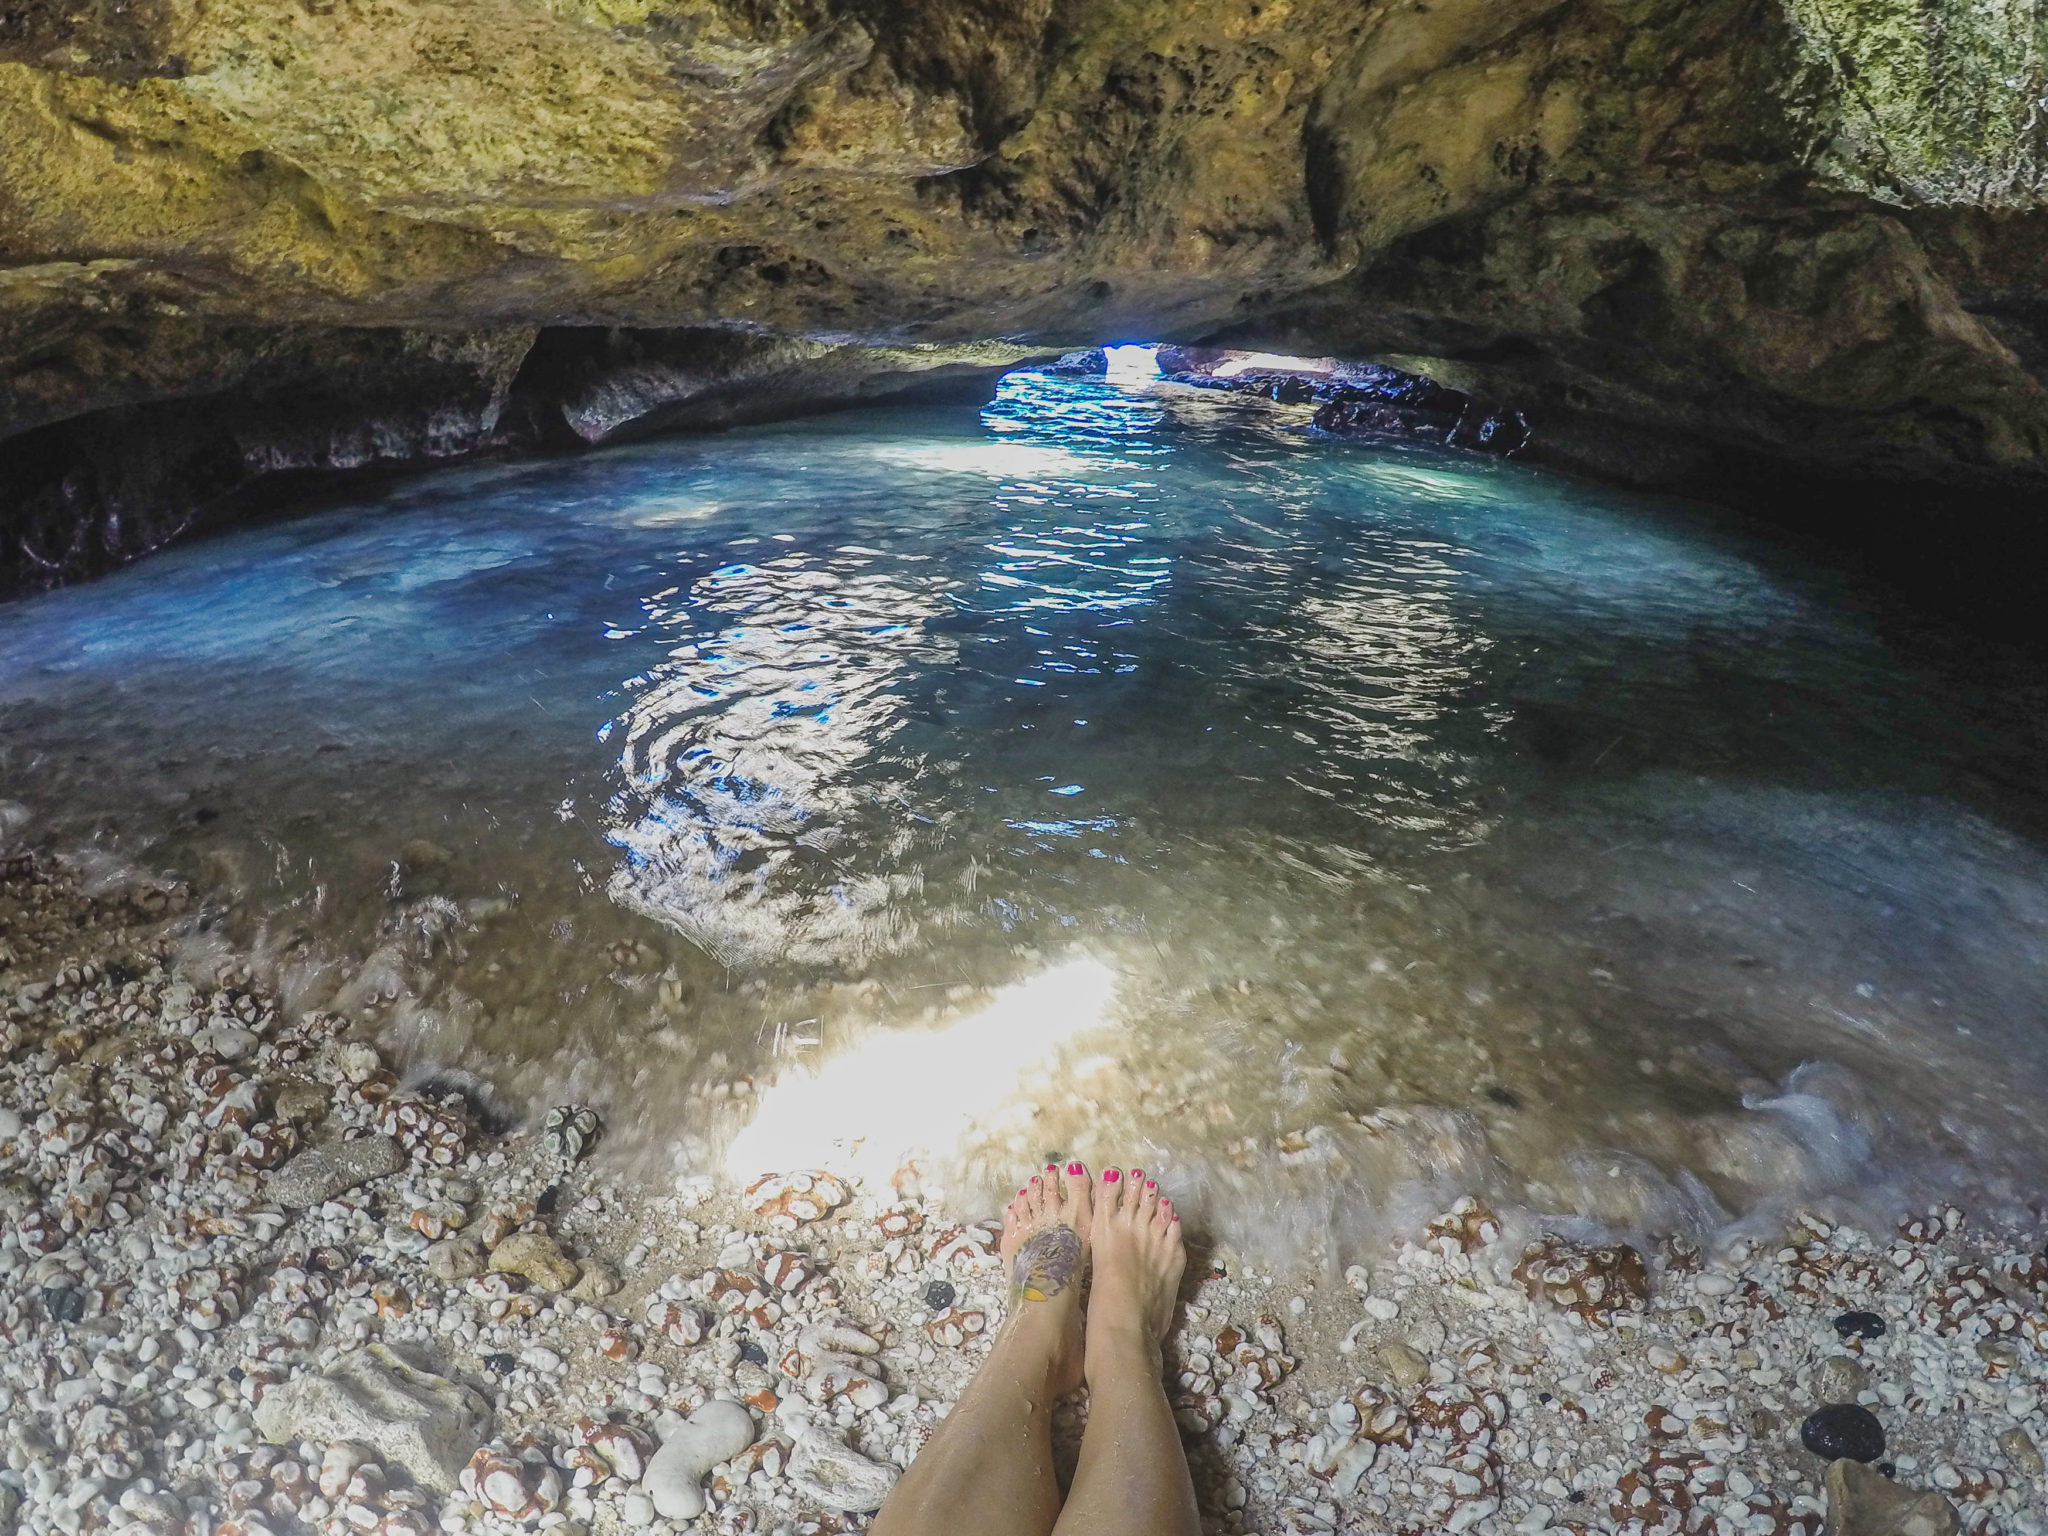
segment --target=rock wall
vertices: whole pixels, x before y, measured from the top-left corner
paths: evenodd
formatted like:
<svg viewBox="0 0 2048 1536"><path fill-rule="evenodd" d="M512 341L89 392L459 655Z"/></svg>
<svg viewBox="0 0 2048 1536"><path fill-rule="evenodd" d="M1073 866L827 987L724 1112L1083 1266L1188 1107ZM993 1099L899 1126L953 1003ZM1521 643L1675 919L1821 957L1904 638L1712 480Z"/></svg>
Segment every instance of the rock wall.
<svg viewBox="0 0 2048 1536"><path fill-rule="evenodd" d="M2048 212L2044 212L2048 12L2031 0L1033 0L77 0L20 0L0 14L0 425L12 485L117 432L133 443L201 397L227 410L288 394L304 407L279 463L417 459L490 434L511 393L504 366L542 327L565 332L535 357L579 384L530 421L582 441L654 412L669 424L820 398L860 396L863 379L929 371L931 346L1066 347L1131 337L1422 360L1526 411L1539 440L1572 445L1575 462L1649 483L1694 483L1699 466L1768 461L1821 484L1838 475L1915 485L2025 517L2048 483ZM383 405L366 407L352 385L370 356L395 357ZM27 521L47 547L47 493L0 511L11 538ZM121 516L175 521L140 478ZM135 548L103 527L71 530L74 544ZM337 403L315 431L310 401Z"/></svg>

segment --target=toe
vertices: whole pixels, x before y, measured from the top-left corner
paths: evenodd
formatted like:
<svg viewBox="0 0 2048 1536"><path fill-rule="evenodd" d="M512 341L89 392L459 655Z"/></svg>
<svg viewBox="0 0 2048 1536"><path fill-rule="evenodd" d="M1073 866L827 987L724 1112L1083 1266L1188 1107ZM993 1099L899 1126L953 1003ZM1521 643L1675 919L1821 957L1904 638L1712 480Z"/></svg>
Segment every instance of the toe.
<svg viewBox="0 0 2048 1536"><path fill-rule="evenodd" d="M1065 1181L1057 1164L1047 1164L1041 1173L1047 1212L1064 1217L1064 1208L1066 1201Z"/></svg>
<svg viewBox="0 0 2048 1536"><path fill-rule="evenodd" d="M1104 1170L1097 1196L1100 1203L1098 1209L1103 1217L1114 1219L1122 1212L1125 1192L1122 1170L1112 1167Z"/></svg>
<svg viewBox="0 0 2048 1536"><path fill-rule="evenodd" d="M1142 1170L1138 1170L1133 1186L1139 1201L1137 1217L1141 1222L1150 1223L1156 1219L1159 1205L1159 1193L1156 1181L1142 1177Z"/></svg>
<svg viewBox="0 0 2048 1536"><path fill-rule="evenodd" d="M1134 1224L1140 1224L1147 1218L1148 1210L1144 1186L1145 1178L1144 1170L1140 1168L1128 1168L1123 1171L1124 1209L1127 1216Z"/></svg>
<svg viewBox="0 0 2048 1536"><path fill-rule="evenodd" d="M1090 1224L1092 1213L1092 1193L1090 1176L1083 1162L1076 1160L1067 1164L1061 1180L1068 1208L1067 1220L1078 1232L1085 1232Z"/></svg>

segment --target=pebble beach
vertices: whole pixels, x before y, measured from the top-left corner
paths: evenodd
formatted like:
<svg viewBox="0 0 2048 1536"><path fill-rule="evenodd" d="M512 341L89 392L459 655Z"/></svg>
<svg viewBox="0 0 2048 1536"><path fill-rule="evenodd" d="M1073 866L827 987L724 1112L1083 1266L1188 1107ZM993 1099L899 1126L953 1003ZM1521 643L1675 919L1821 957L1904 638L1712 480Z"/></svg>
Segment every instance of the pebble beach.
<svg viewBox="0 0 2048 1536"><path fill-rule="evenodd" d="M881 1185L832 1168L774 1168L732 1185L692 1176L653 1188L608 1162L598 1118L578 1105L535 1106L524 1125L494 1129L458 1089L405 1083L371 1016L285 1010L252 957L189 958L194 894L175 883L127 880L90 886L56 859L18 854L0 865L0 1533L147 1531L160 1536L585 1536L858 1531L963 1389L1001 1322L1004 1287L991 1212L956 1208L914 1163ZM1465 1197L1365 1263L1274 1269L1231 1250L1198 1248L1165 1370L1212 1532L1713 1533L1718 1536L2042 1534L2048 1411L2048 1262L2040 1232L1996 1225L1955 1206L1899 1212L1893 1226L1797 1210L1767 1233L1627 1245ZM1085 1393L1060 1406L1055 1437L1068 1466L1086 1418Z"/></svg>

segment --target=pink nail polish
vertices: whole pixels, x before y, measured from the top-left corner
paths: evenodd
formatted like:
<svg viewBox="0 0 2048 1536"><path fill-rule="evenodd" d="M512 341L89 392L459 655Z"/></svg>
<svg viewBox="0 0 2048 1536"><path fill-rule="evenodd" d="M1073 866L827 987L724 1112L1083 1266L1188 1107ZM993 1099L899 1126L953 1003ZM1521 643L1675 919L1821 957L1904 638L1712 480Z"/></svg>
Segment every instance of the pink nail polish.
<svg viewBox="0 0 2048 1536"><path fill-rule="evenodd" d="M1157 1188L1156 1181L1146 1181L1146 1187L1149 1191Z"/></svg>
<svg viewBox="0 0 2048 1536"><path fill-rule="evenodd" d="M1083 1170L1082 1165L1078 1162L1072 1162L1067 1165L1066 1172L1070 1175L1077 1175L1081 1174Z"/></svg>
<svg viewBox="0 0 2048 1536"><path fill-rule="evenodd" d="M1112 1168L1104 1171L1103 1178L1105 1182L1114 1183L1118 1181L1120 1177L1118 1170Z"/></svg>
<svg viewBox="0 0 2048 1536"><path fill-rule="evenodd" d="M1140 1168L1133 1168L1131 1171L1131 1176L1134 1181L1141 1179L1144 1171Z"/></svg>

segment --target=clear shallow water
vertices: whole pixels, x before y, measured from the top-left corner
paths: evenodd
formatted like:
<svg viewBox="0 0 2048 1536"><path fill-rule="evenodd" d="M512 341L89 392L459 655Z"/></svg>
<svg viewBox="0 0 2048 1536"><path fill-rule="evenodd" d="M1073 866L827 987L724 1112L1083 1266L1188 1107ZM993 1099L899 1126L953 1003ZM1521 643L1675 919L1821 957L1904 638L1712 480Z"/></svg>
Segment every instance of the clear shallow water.
<svg viewBox="0 0 2048 1536"><path fill-rule="evenodd" d="M1013 375L986 412L907 407L433 478L169 553L99 583L0 609L0 789L53 845L192 875L210 896L209 932L263 945L298 999L367 1010L414 1061L481 1071L523 1109L575 1094L607 1112L615 1156L744 1172L828 1154L886 1168L918 1144L935 1174L989 1192L1046 1154L1135 1157L1170 1172L1224 1236L1351 1247L1447 1186L1630 1227L1706 1226L1796 1197L1884 1195L1958 1182L2001 1200L2048 1189L2048 870L2040 697L2024 669L1987 659L1696 515L1490 462L1313 440L1288 414L1192 391ZM780 1083L756 1099L701 1096L737 1076Z"/></svg>

